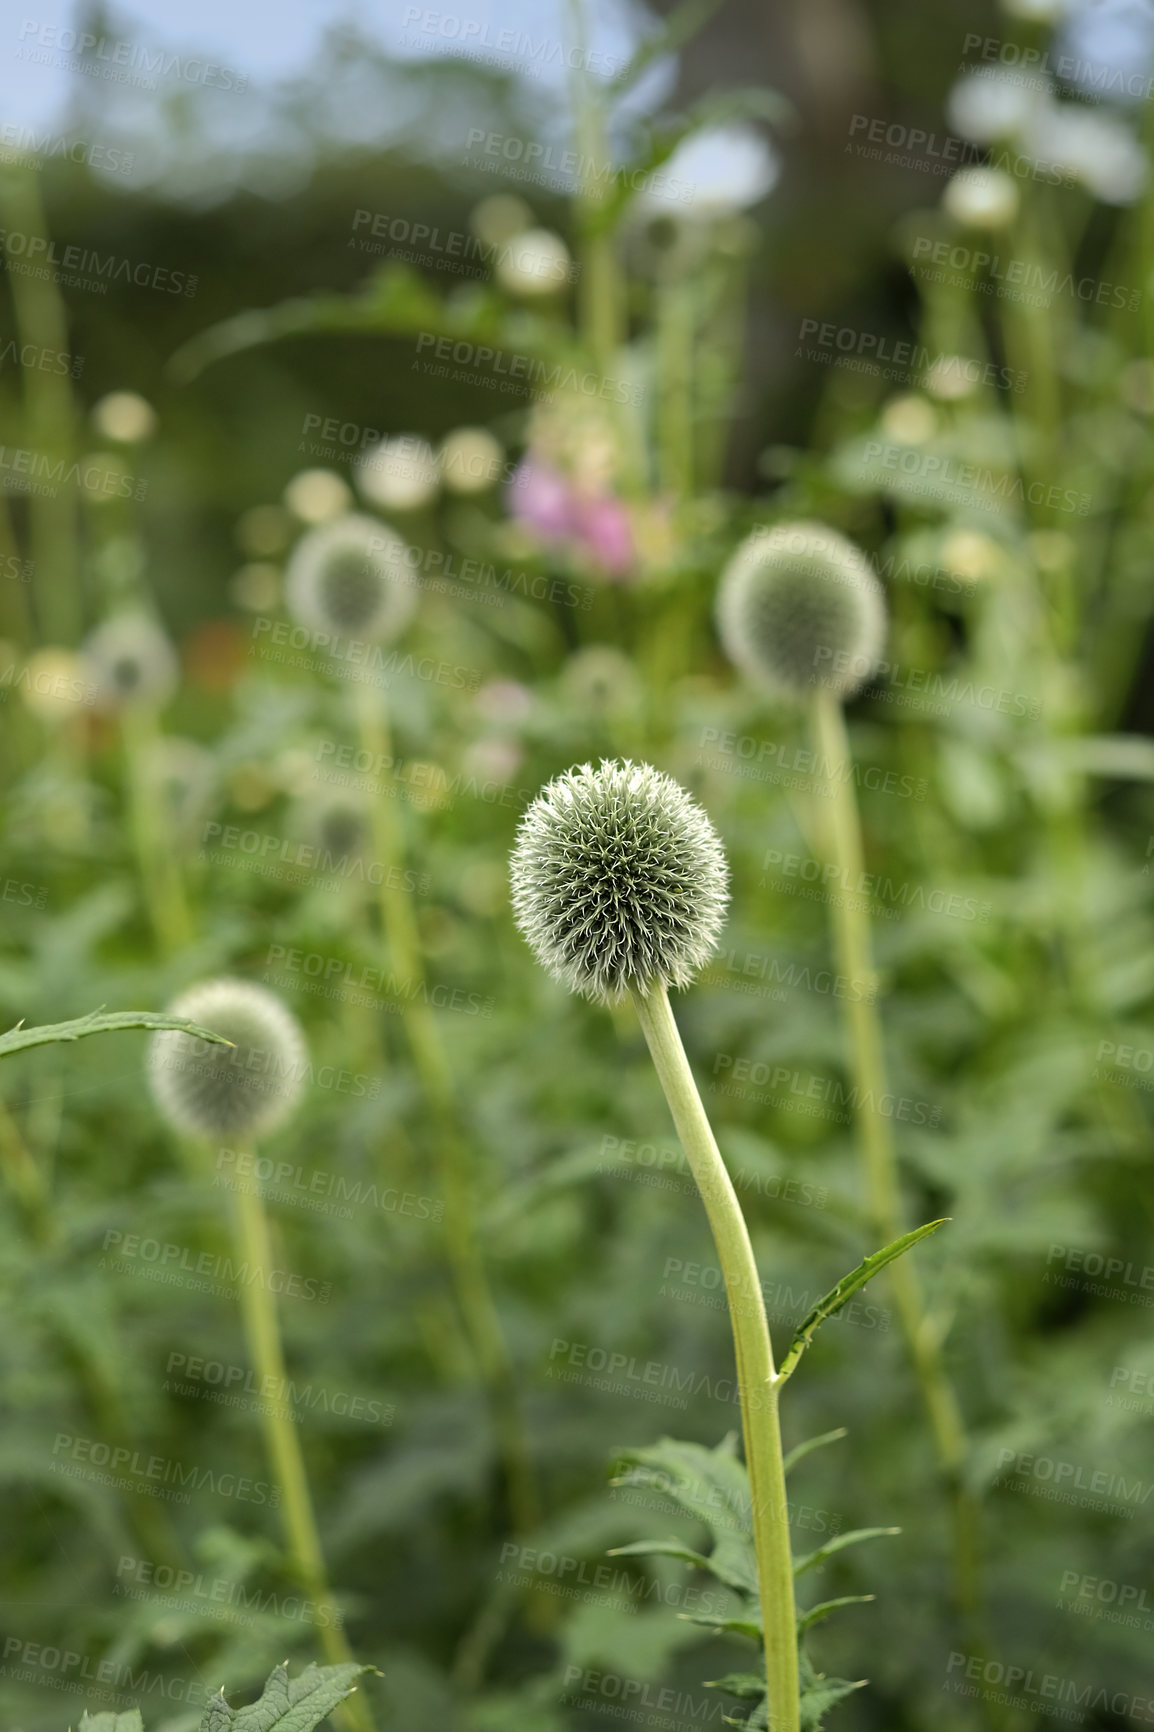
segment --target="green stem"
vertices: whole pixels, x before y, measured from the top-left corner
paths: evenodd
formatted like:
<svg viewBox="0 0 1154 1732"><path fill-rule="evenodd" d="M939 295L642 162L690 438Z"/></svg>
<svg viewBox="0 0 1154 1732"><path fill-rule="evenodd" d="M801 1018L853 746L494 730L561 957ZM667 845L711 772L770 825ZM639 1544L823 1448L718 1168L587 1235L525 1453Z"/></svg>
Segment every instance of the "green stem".
<svg viewBox="0 0 1154 1732"><path fill-rule="evenodd" d="M328 1582L296 1424L279 1398L261 1404L261 1421L267 1448L283 1498L282 1515L291 1564L295 1574L327 1618L320 1628L321 1645L330 1664L343 1664L353 1659ZM242 1316L249 1353L262 1383L281 1391L288 1385L274 1294L268 1284L274 1265L267 1217L258 1181L250 1190L240 1186L234 1191L238 1250L242 1263L247 1265L248 1277L241 1285ZM360 1692L342 1705L349 1732L373 1732L372 1715Z"/></svg>
<svg viewBox="0 0 1154 1732"><path fill-rule="evenodd" d="M959 1404L943 1363L939 1342L927 1322L921 1281L910 1259L898 1259L887 1273L931 1426L940 1468L955 1497L957 1588L960 1609L973 1616L977 1608L976 1511L961 1479L967 1444ZM838 881L844 888L831 901L833 934L839 972L854 981L876 985L868 913L864 901L852 887L862 882L864 861L860 823L850 766L850 749L841 704L833 693L819 688L812 703L817 756L828 765L835 790L829 813L829 840ZM859 1106L856 1113L864 1161L868 1205L875 1233L883 1244L892 1242L906 1230L891 1122L880 1109L887 1085L881 1022L873 992L845 1000L852 1070Z"/></svg>
<svg viewBox="0 0 1154 1732"><path fill-rule="evenodd" d="M174 955L192 945L194 933L179 868L166 828L166 815L159 802L155 775L150 774L148 758L159 738L153 711L128 705L122 715L122 734L133 839L144 898L158 946L165 956Z"/></svg>
<svg viewBox="0 0 1154 1732"><path fill-rule="evenodd" d="M728 1297L735 1349L765 1643L769 1726L776 1732L799 1732L799 1679L793 1575L778 1407L779 1390L761 1285L748 1230L733 1186L717 1146L688 1062L665 988L654 985L646 996L632 992L639 1020L709 1220Z"/></svg>
<svg viewBox="0 0 1154 1732"><path fill-rule="evenodd" d="M28 504L29 548L35 568L37 611L41 641L72 646L77 641L83 626L78 571L78 503L74 487L66 483L55 497L33 493ZM24 376L25 436L33 447L55 464L71 457L74 434L74 400L69 376L30 366ZM69 352L69 336L63 300L47 272L42 276L9 270L9 287L20 341L63 356ZM35 170L17 169L0 178L3 211L12 230L46 238L46 220Z"/></svg>
<svg viewBox="0 0 1154 1732"><path fill-rule="evenodd" d="M446 1255L463 1324L489 1393L506 1477L513 1525L518 1532L531 1532L539 1525L541 1513L529 1447L520 1410L513 1367L476 1232L474 1176L455 1098L452 1075L432 1011L423 990L423 962L411 894L405 890L397 788L389 767L394 762L384 694L366 685L357 687L360 741L375 763L386 766L380 773L381 789L371 804L374 844L381 873L381 917L391 968L411 994L403 1020L417 1075L430 1110L434 1158L443 1206Z"/></svg>

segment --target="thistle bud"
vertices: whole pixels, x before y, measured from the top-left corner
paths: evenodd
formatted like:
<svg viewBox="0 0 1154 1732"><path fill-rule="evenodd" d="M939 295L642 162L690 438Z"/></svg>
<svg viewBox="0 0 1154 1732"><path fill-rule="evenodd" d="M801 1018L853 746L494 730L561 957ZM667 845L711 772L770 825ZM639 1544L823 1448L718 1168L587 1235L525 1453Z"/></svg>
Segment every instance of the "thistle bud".
<svg viewBox="0 0 1154 1732"><path fill-rule="evenodd" d="M269 1131L288 1118L299 1096L307 1063L307 1050L300 1026L277 997L259 985L222 977L198 985L185 992L169 1008L170 1014L192 1020L233 1042L232 1048L215 1045L173 1030L154 1035L147 1054L149 1079L156 1104L175 1129L187 1135L205 1138L252 1138Z"/></svg>
<svg viewBox="0 0 1154 1732"><path fill-rule="evenodd" d="M571 990L602 1004L619 1001L630 988L647 997L650 987L686 986L715 950L727 900L727 868L721 842L706 815L672 778L645 764L605 761L595 770L588 763L553 780L532 803L520 824L511 863L515 923L544 967Z"/></svg>
<svg viewBox="0 0 1154 1732"><path fill-rule="evenodd" d="M350 513L308 532L295 547L286 574L286 600L295 617L310 629L380 642L396 638L408 625L416 606L416 594L406 560L406 546L399 536L376 519Z"/></svg>
<svg viewBox="0 0 1154 1732"><path fill-rule="evenodd" d="M161 705L172 695L178 680L178 661L170 640L160 626L145 614L125 613L110 618L91 633L82 648L88 676L95 690L96 702L106 709L117 709L136 704Z"/></svg>
<svg viewBox="0 0 1154 1732"><path fill-rule="evenodd" d="M729 658L756 683L777 696L796 701L823 687L845 700L859 689L875 670L884 642L886 619L883 592L865 556L840 534L819 523L802 521L755 533L737 550L721 579L716 616L722 643Z"/></svg>

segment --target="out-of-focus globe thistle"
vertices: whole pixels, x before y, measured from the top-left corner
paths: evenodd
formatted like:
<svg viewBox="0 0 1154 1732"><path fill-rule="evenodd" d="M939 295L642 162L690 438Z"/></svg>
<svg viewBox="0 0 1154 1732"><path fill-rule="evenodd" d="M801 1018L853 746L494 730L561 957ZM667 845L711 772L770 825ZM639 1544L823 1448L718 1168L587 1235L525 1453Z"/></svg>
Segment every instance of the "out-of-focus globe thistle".
<svg viewBox="0 0 1154 1732"><path fill-rule="evenodd" d="M147 786L170 834L187 842L197 835L211 807L217 789L218 775L216 761L211 752L196 742L179 736L164 735L147 743L144 759L144 773Z"/></svg>
<svg viewBox="0 0 1154 1732"><path fill-rule="evenodd" d="M1120 207L1134 203L1142 193L1148 178L1147 154L1128 126L1112 114L1066 102L1032 119L1024 141L1028 151L1040 160L1052 163L1081 182L1096 199Z"/></svg>
<svg viewBox="0 0 1154 1732"><path fill-rule="evenodd" d="M1050 85L1044 77L1026 74L1021 71L990 67L965 73L953 86L947 102L947 113L951 125L965 137L982 144L990 144L1023 132L1033 119L1048 109L1051 103Z"/></svg>
<svg viewBox="0 0 1154 1732"><path fill-rule="evenodd" d="M824 688L844 700L858 690L876 668L884 642L886 619L883 591L867 559L850 541L821 523L801 521L753 533L735 553L722 577L716 614L722 643L730 659L754 682L777 697L798 701Z"/></svg>
<svg viewBox="0 0 1154 1732"><path fill-rule="evenodd" d="M76 652L58 646L46 646L30 655L24 668L12 677L27 709L44 721L57 721L77 713L83 706L91 706L94 700L94 688L82 657Z"/></svg>
<svg viewBox="0 0 1154 1732"><path fill-rule="evenodd" d="M643 763L604 761L597 770L587 763L556 778L533 801L520 824L511 861L512 902L516 923L541 964L572 991L602 1004L619 1001L630 988L646 997L652 987L687 986L714 951L724 921L728 873L722 845L707 815L672 778Z"/></svg>
<svg viewBox="0 0 1154 1732"><path fill-rule="evenodd" d="M96 430L104 437L119 443L139 443L151 437L156 430L157 418L154 409L143 397L133 391L116 391L101 397L92 408L91 417Z"/></svg>
<svg viewBox="0 0 1154 1732"><path fill-rule="evenodd" d="M372 830L369 812L364 802L349 794L302 798L295 815L294 828L316 846L322 858L321 870L329 870L333 862L344 860L363 860L371 849Z"/></svg>
<svg viewBox="0 0 1154 1732"><path fill-rule="evenodd" d="M285 487L284 500L287 507L300 521L313 525L321 524L348 512L352 504L352 495L344 480L332 471L321 468L313 468L299 472Z"/></svg>
<svg viewBox="0 0 1154 1732"><path fill-rule="evenodd" d="M222 977L198 984L181 995L167 1008L174 1017L187 1018L233 1042L232 1048L215 1045L177 1031L162 1031L151 1038L147 1059L149 1080L156 1104L173 1128L185 1135L203 1138L254 1138L273 1129L289 1116L300 1095L309 1056L300 1026L278 997L259 985Z"/></svg>
<svg viewBox="0 0 1154 1732"><path fill-rule="evenodd" d="M511 293L524 298L532 298L554 294L570 280L572 266L568 248L560 236L548 230L537 228L515 235L502 248L496 264L496 277L501 286Z"/></svg>
<svg viewBox="0 0 1154 1732"><path fill-rule="evenodd" d="M497 247L533 226L533 213L526 202L515 194L495 194L480 201L470 214L469 223L473 232L482 243L491 247Z"/></svg>
<svg viewBox="0 0 1154 1732"><path fill-rule="evenodd" d="M383 510L415 511L430 503L437 495L440 485L440 471L436 456L428 441L415 435L401 435L382 442L366 451L357 464L356 473L357 485L365 498Z"/></svg>
<svg viewBox="0 0 1154 1732"><path fill-rule="evenodd" d="M90 633L83 646L84 666L95 690L95 702L108 711L136 706L163 706L177 686L179 669L176 653L166 633L151 617L138 613L127 613L110 618Z"/></svg>
<svg viewBox="0 0 1154 1732"><path fill-rule="evenodd" d="M438 455L443 485L447 491L466 496L482 493L494 486L502 477L505 466L505 450L494 435L480 427L461 427L450 433L443 442Z"/></svg>
<svg viewBox="0 0 1154 1732"><path fill-rule="evenodd" d="M567 661L561 674L561 689L567 703L578 715L608 718L628 715L638 707L642 696L642 687L635 664L620 649L610 645L590 645L576 652Z"/></svg>
<svg viewBox="0 0 1154 1732"><path fill-rule="evenodd" d="M407 562L407 547L397 533L377 520L352 513L309 531L294 548L286 573L286 602L296 618L312 630L339 634L383 643L396 637L408 626L417 605L416 587Z"/></svg>
<svg viewBox="0 0 1154 1732"><path fill-rule="evenodd" d="M931 404L923 397L915 393L904 393L886 403L879 418L881 429L888 437L912 446L922 445L932 439L937 429L937 418Z"/></svg>
<svg viewBox="0 0 1154 1732"><path fill-rule="evenodd" d="M953 220L965 226L996 231L1009 227L1016 218L1021 203L1017 183L1002 170L985 167L965 168L953 176L946 186L942 201L943 207Z"/></svg>

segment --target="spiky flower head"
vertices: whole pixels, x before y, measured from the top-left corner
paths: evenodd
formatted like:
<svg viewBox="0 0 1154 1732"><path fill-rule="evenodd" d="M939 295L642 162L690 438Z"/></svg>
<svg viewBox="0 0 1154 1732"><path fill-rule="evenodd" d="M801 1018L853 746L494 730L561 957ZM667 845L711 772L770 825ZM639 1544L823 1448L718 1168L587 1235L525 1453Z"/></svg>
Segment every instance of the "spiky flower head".
<svg viewBox="0 0 1154 1732"><path fill-rule="evenodd" d="M289 1116L299 1096L307 1064L307 1050L300 1025L274 994L256 984L229 978L219 978L198 984L181 995L169 1008L171 1014L194 1021L233 1042L233 1047L222 1047L176 1031L165 1031L153 1036L148 1053L149 1080L158 1108L180 1133L205 1138L250 1138L267 1133Z"/></svg>
<svg viewBox="0 0 1154 1732"><path fill-rule="evenodd" d="M91 633L83 645L84 660L100 707L113 710L132 705L161 705L171 696L177 684L179 667L172 643L161 627L145 613L128 612L111 617Z"/></svg>
<svg viewBox="0 0 1154 1732"><path fill-rule="evenodd" d="M753 533L736 552L722 576L716 614L722 643L730 659L756 683L780 698L799 700L824 687L844 700L856 692L875 670L884 643L886 620L883 592L865 556L840 534L817 522L800 521Z"/></svg>
<svg viewBox="0 0 1154 1732"><path fill-rule="evenodd" d="M286 600L295 617L310 629L384 643L398 636L408 624L416 606L416 590L409 570L406 545L394 531L373 518L353 512L326 523L304 535L293 551L286 574Z"/></svg>
<svg viewBox="0 0 1154 1732"><path fill-rule="evenodd" d="M685 987L713 953L724 918L728 873L722 845L706 814L672 778L648 765L604 760L597 770L587 763L552 780L529 807L519 827L511 862L512 900L516 923L542 965L571 990L600 1003L619 1001L630 987L645 996L653 985Z"/></svg>

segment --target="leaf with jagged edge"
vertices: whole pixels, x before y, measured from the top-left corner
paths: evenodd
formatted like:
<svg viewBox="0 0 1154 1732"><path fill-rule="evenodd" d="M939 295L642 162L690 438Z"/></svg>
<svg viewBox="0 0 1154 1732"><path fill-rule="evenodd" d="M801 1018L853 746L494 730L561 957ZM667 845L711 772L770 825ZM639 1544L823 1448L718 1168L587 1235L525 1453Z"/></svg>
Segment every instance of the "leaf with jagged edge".
<svg viewBox="0 0 1154 1732"><path fill-rule="evenodd" d="M736 1452L736 1434L730 1433L715 1449L663 1437L656 1446L619 1452L617 1459L629 1466L628 1484L648 1486L709 1528L714 1547L703 1565L727 1586L757 1596L756 1557L753 1544L748 1475ZM627 1483L620 1475L613 1483Z"/></svg>
<svg viewBox="0 0 1154 1732"><path fill-rule="evenodd" d="M833 1538L815 1551L795 1560L793 1566L795 1578L825 1562L827 1558L851 1545L876 1537L898 1535L902 1530L897 1527L874 1527L848 1531Z"/></svg>
<svg viewBox="0 0 1154 1732"><path fill-rule="evenodd" d="M766 1682L764 1674L749 1673L731 1673L719 1679L705 1681L704 1687L722 1690L741 1699L756 1701L766 1694Z"/></svg>
<svg viewBox="0 0 1154 1732"><path fill-rule="evenodd" d="M21 1022L0 1037L0 1058L41 1045L75 1041L94 1034L130 1029L175 1030L211 1043L232 1046L234 1042L185 1018L175 1018L163 1013L127 1011L102 1014L98 1011L76 1019L56 1024L26 1028Z"/></svg>
<svg viewBox="0 0 1154 1732"><path fill-rule="evenodd" d="M800 1655L799 1700L801 1732L821 1732L823 1716L831 1708L846 1697L866 1686L867 1680L851 1681L827 1677L817 1673L807 1655L803 1651Z"/></svg>
<svg viewBox="0 0 1154 1732"><path fill-rule="evenodd" d="M143 1732L141 1714L137 1708L124 1713L103 1711L93 1716L84 1711L79 1722L78 1732Z"/></svg>
<svg viewBox="0 0 1154 1732"><path fill-rule="evenodd" d="M869 1594L844 1596L820 1603L798 1616L797 1625L799 1636L818 1622L831 1615L833 1611L852 1604L873 1602L877 1596Z"/></svg>
<svg viewBox="0 0 1154 1732"><path fill-rule="evenodd" d="M949 1218L941 1218L913 1230L868 1257L819 1300L796 1330L779 1368L778 1381L783 1381L792 1373L821 1323L837 1313L856 1292L885 1267L946 1223Z"/></svg>
<svg viewBox="0 0 1154 1732"><path fill-rule="evenodd" d="M848 1435L846 1427L841 1427L827 1433L819 1435L804 1441L796 1446L785 1455L783 1462L783 1471L787 1476L796 1465L813 1451L830 1443L841 1439Z"/></svg>
<svg viewBox="0 0 1154 1732"><path fill-rule="evenodd" d="M311 1664L294 1679L289 1679L287 1661L270 1673L258 1702L234 1711L225 1700L223 1690L208 1703L198 1732L311 1732L355 1688L355 1680L370 1668L353 1662L324 1667Z"/></svg>
<svg viewBox="0 0 1154 1732"><path fill-rule="evenodd" d="M714 1614L703 1614L681 1613L677 1615L688 1621L711 1628L719 1632L741 1635L759 1645L764 1640L759 1603L751 1601L747 1608L748 1616L744 1618Z"/></svg>
<svg viewBox="0 0 1154 1732"><path fill-rule="evenodd" d="M615 1557L657 1555L670 1556L710 1573L725 1585L742 1593L750 1591L750 1584L744 1572L734 1573L725 1566L724 1560L719 1560L716 1551L708 1556L697 1552L674 1539L664 1540L655 1539L637 1541L622 1547L612 1548L607 1555Z"/></svg>

